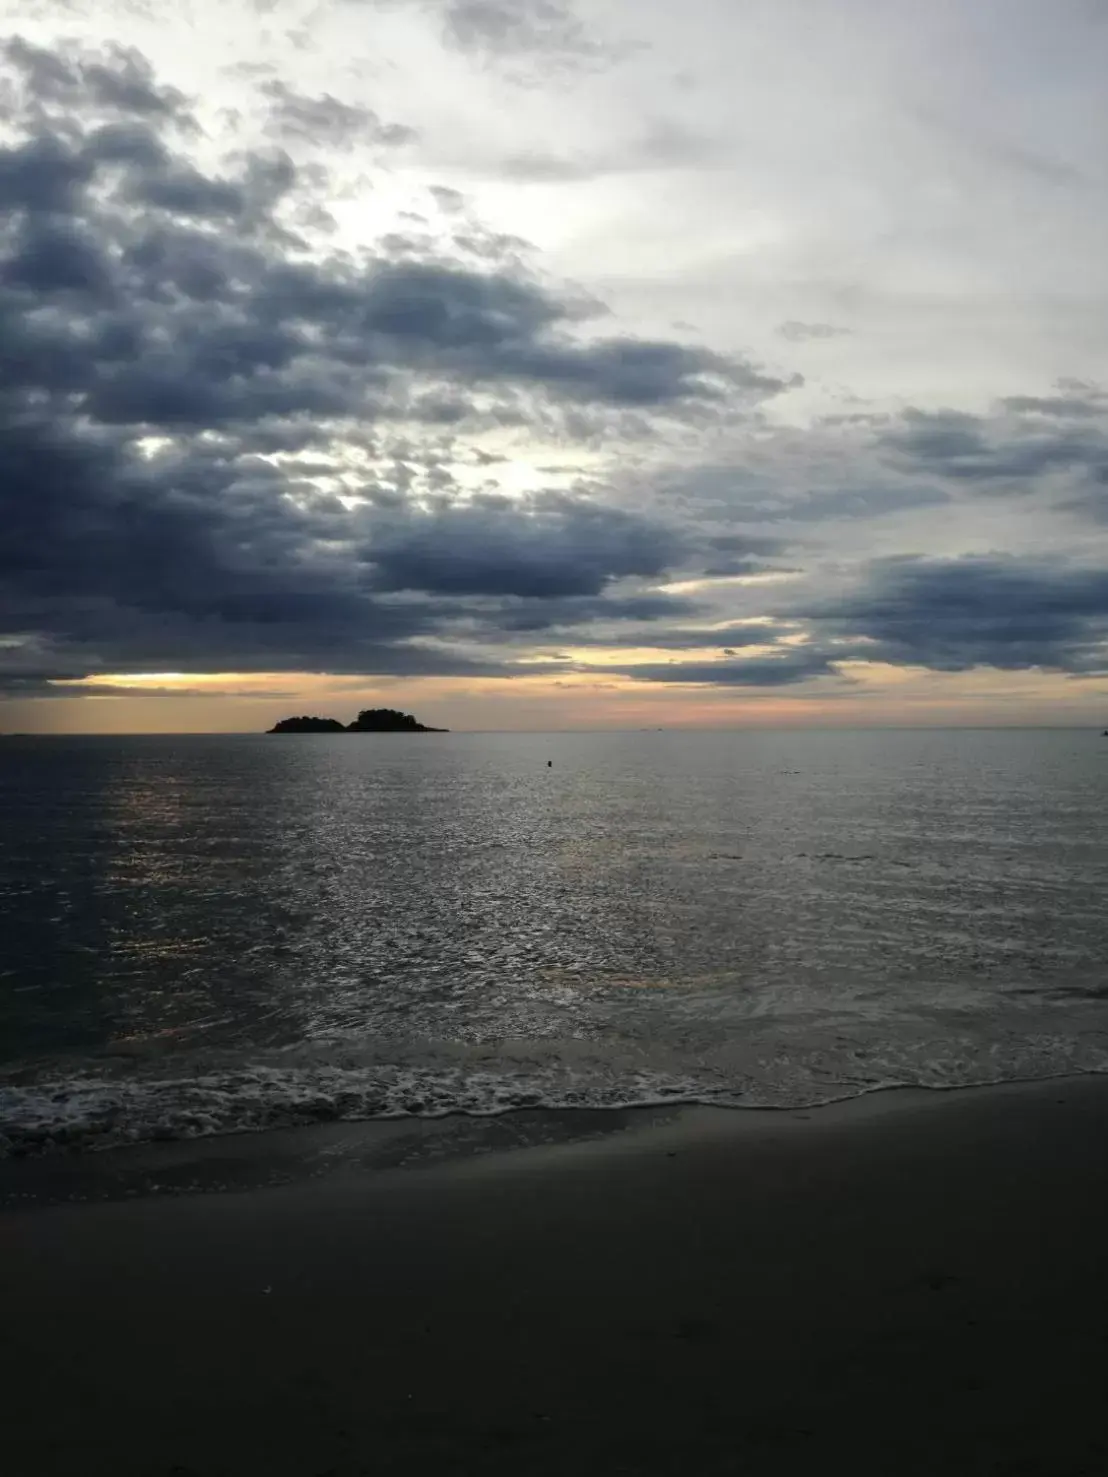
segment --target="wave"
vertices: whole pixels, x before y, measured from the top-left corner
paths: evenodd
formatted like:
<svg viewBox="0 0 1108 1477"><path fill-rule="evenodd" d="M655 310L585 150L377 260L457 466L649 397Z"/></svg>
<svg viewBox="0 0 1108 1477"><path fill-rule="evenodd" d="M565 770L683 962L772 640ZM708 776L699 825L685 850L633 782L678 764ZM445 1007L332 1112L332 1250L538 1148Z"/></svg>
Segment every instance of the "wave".
<svg viewBox="0 0 1108 1477"><path fill-rule="evenodd" d="M572 1085L496 1077L482 1073L464 1075L408 1069L385 1078L376 1070L325 1067L303 1068L257 1067L238 1071L131 1081L88 1073L62 1078L51 1077L0 1092L0 1155L23 1154L55 1149L101 1149L136 1142L193 1138L326 1122L410 1117L437 1118L451 1115L492 1116L526 1108L613 1108L703 1100L703 1092L691 1081L671 1080Z"/></svg>
<svg viewBox="0 0 1108 1477"><path fill-rule="evenodd" d="M166 1075L126 1075L95 1067L45 1072L32 1081L0 1087L0 1158L63 1151L101 1150L136 1143L256 1132L315 1123L461 1115L489 1117L526 1109L624 1109L691 1104L733 1109L794 1109L814 1107L893 1087L942 1089L1108 1071L1108 1052L1101 1044L1083 1051L1054 1041L1053 1047L1000 1056L992 1053L924 1061L917 1057L867 1054L864 1067L856 1056L830 1063L823 1051L812 1060L785 1053L754 1075L723 1072L608 1071L576 1070L561 1061L522 1070L472 1070L460 1067L334 1065L320 1062L245 1064Z"/></svg>

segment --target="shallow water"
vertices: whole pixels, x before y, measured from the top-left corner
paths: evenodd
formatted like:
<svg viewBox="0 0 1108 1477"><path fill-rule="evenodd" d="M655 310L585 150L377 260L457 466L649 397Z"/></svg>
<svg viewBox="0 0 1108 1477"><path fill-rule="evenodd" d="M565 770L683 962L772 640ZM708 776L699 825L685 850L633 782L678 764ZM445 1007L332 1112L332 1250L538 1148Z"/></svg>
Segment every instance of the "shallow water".
<svg viewBox="0 0 1108 1477"><path fill-rule="evenodd" d="M808 1104L896 1083L939 1086L1108 1068L1108 742L1086 731L980 731L4 739L0 744L0 1129L15 1147L57 1142L93 1145L338 1117L693 1100L739 1106Z"/></svg>

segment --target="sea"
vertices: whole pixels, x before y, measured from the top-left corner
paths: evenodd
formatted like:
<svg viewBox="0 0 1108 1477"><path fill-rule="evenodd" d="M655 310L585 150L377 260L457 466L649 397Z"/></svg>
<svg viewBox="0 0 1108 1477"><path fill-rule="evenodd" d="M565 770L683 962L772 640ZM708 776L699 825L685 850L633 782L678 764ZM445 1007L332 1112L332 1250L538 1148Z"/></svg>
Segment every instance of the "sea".
<svg viewBox="0 0 1108 1477"><path fill-rule="evenodd" d="M80 1151L327 1121L699 1103L732 1108L801 1108L904 1084L932 1089L1108 1070L1108 740L1089 730L1004 729L131 737L10 737L0 740L0 1152Z"/></svg>

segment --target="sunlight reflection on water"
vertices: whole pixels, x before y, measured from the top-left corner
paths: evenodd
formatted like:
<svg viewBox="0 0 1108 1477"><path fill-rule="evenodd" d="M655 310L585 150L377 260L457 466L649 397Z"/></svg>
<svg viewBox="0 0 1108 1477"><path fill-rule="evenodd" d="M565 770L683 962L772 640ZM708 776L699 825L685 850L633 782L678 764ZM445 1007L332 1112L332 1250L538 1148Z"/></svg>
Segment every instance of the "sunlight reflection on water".
<svg viewBox="0 0 1108 1477"><path fill-rule="evenodd" d="M347 1085L351 1114L372 1103L385 1074L422 1073L471 1106L479 1068L493 1082L499 1061L514 1089L616 1101L650 1082L713 1098L808 1100L817 1081L958 1080L1101 1064L1107 941L1108 843L1101 822L1108 786L1106 758L1084 732L997 732L370 736L5 740L0 760L3 1052L20 1085L125 1069L155 1083L216 1064L229 1083L240 1068L361 1073L373 1089ZM525 1066L503 1043L531 1043Z"/></svg>

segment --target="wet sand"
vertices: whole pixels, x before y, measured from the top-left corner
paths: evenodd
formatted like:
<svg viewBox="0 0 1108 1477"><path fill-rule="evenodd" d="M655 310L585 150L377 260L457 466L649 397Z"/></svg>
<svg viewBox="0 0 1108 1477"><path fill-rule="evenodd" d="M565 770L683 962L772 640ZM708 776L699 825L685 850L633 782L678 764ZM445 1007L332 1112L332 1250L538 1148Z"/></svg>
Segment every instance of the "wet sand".
<svg viewBox="0 0 1108 1477"><path fill-rule="evenodd" d="M397 1129L303 1131L292 1158L328 1167L282 1186L162 1196L130 1194L155 1171L158 1149L127 1155L100 1154L101 1166L7 1165L0 1233L4 1470L13 1474L342 1477L395 1472L553 1474L749 1473L998 1474L1059 1477L1108 1472L1108 1078L934 1094L892 1093L805 1113L629 1113L596 1138L510 1148L510 1130L420 1129L418 1152L383 1153ZM97 1174L120 1200L43 1206L33 1199L70 1181L84 1197ZM205 1183L232 1182L226 1142L196 1153ZM185 1183L182 1154L166 1151L164 1183Z"/></svg>

